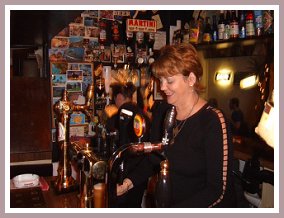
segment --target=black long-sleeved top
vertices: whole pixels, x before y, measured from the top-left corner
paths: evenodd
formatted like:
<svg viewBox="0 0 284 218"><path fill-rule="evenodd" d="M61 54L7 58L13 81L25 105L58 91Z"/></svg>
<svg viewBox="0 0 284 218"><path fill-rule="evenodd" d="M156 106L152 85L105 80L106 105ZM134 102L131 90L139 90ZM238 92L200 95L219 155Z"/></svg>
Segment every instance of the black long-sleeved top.
<svg viewBox="0 0 284 218"><path fill-rule="evenodd" d="M206 104L196 113L187 119L182 129L174 140L174 144L169 147L165 152L170 164L170 177L172 188L172 203L171 207L185 207L189 208L212 207L235 207L235 199L234 188L232 178L232 166L233 156L232 139L231 134L224 117L223 113L219 110L213 108ZM144 161L136 171L128 176L132 181L135 187L144 177L150 177L154 172L153 170L158 163L159 165L159 161L153 153Z"/></svg>

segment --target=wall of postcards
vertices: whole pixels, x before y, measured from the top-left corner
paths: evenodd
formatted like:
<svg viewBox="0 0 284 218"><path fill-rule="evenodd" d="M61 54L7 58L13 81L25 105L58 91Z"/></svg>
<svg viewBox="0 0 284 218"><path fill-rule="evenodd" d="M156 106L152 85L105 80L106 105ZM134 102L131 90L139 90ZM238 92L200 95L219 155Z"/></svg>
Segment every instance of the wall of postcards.
<svg viewBox="0 0 284 218"><path fill-rule="evenodd" d="M111 81L116 80L120 82L133 81L138 86L149 83L150 77L147 73L146 67L140 71L140 80L146 78L146 82L137 81L138 76L136 70L128 71L122 68L124 64L133 65L137 64L137 58L142 58L144 65L147 66L149 56L153 54L153 47L155 39L155 34L152 30L147 32L148 25L147 20L133 20L132 24L138 24L132 28L144 28L140 33L133 31L131 36L126 33L126 22L128 18L133 18L137 15L138 11L89 10L84 12L72 22L51 39L51 47L49 50L50 72L51 77L53 105L62 97L63 90L67 90L69 99L77 104L84 104L85 100L85 95L88 85L95 82L95 80L102 76L102 72L97 69L103 68L100 66L111 66L112 69L118 66L118 70L114 73L112 72ZM70 126L70 135L81 136L92 135L93 133L88 124L90 119L80 112L75 112L71 115ZM56 117L54 114L53 126L55 132ZM153 22L156 29L156 21L150 21Z"/></svg>

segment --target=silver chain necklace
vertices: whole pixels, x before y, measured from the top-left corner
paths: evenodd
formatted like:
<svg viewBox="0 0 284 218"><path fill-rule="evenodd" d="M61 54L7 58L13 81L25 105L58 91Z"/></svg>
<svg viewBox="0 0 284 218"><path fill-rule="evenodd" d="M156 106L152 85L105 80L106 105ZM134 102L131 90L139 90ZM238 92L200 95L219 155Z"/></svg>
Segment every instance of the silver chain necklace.
<svg viewBox="0 0 284 218"><path fill-rule="evenodd" d="M177 125L173 128L173 136L172 143L174 143L174 140L180 132L184 126L186 122L190 116L193 111L194 107L195 107L199 100L199 94L195 103L194 103L190 111L186 117L186 119L182 121Z"/></svg>

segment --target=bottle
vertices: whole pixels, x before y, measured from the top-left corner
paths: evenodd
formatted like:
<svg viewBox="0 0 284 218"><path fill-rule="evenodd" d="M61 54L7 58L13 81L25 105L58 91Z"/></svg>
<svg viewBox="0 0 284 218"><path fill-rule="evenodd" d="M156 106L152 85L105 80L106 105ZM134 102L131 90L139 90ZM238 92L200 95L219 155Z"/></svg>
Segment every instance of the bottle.
<svg viewBox="0 0 284 218"><path fill-rule="evenodd" d="M120 41L120 37L119 24L117 20L114 20L112 23L112 28L111 26L112 34L112 40L114 44L118 43Z"/></svg>
<svg viewBox="0 0 284 218"><path fill-rule="evenodd" d="M230 37L230 11L226 11L225 27L224 36L224 40L228 40Z"/></svg>
<svg viewBox="0 0 284 218"><path fill-rule="evenodd" d="M218 29L216 19L216 15L213 15L213 19L212 30L212 41L216 42L218 39Z"/></svg>
<svg viewBox="0 0 284 218"><path fill-rule="evenodd" d="M263 35L263 11L261 10L254 10L254 14L255 28L255 34L256 36L260 36Z"/></svg>
<svg viewBox="0 0 284 218"><path fill-rule="evenodd" d="M250 10L246 12L246 36L247 38L251 38L251 37L255 36L254 21L254 17L253 12L254 11Z"/></svg>
<svg viewBox="0 0 284 218"><path fill-rule="evenodd" d="M184 26L184 30L183 35L182 43L187 44L189 43L190 37L190 27L188 23L186 22Z"/></svg>
<svg viewBox="0 0 284 218"><path fill-rule="evenodd" d="M211 35L212 31L210 23L210 19L211 18L207 17L206 16L205 25L203 36L203 42L211 43L210 42L212 41L212 37Z"/></svg>
<svg viewBox="0 0 284 218"><path fill-rule="evenodd" d="M106 21L103 19L101 19L99 23L100 30L99 37L99 42L102 46L102 48L105 44L107 40L106 25Z"/></svg>
<svg viewBox="0 0 284 218"><path fill-rule="evenodd" d="M134 62L134 39L133 41L134 35L132 31L126 31L126 61L129 65L130 64Z"/></svg>
<svg viewBox="0 0 284 218"><path fill-rule="evenodd" d="M263 28L264 34L273 34L273 11L271 10L265 10L263 13Z"/></svg>
<svg viewBox="0 0 284 218"><path fill-rule="evenodd" d="M246 30L245 15L245 11L243 10L241 10L239 14L239 38L243 38L242 39L246 38Z"/></svg>
<svg viewBox="0 0 284 218"><path fill-rule="evenodd" d="M137 46L138 48L142 48L145 47L144 36L144 32L137 32L136 34L136 38Z"/></svg>
<svg viewBox="0 0 284 218"><path fill-rule="evenodd" d="M171 188L170 177L169 168L169 164L168 160L163 160L160 165L160 169L161 169L159 174L155 192L155 203L157 208L165 208L170 207L171 203L172 192Z"/></svg>
<svg viewBox="0 0 284 218"><path fill-rule="evenodd" d="M225 25L224 12L225 11L221 10L220 13L218 24L218 40L224 40Z"/></svg>
<svg viewBox="0 0 284 218"><path fill-rule="evenodd" d="M236 12L237 11L233 10L231 12L230 28L230 38L234 39L239 38L239 25L238 20L236 16Z"/></svg>
<svg viewBox="0 0 284 218"><path fill-rule="evenodd" d="M149 32L147 35L147 43L148 49L152 48L152 50L155 42L155 33L153 32Z"/></svg>

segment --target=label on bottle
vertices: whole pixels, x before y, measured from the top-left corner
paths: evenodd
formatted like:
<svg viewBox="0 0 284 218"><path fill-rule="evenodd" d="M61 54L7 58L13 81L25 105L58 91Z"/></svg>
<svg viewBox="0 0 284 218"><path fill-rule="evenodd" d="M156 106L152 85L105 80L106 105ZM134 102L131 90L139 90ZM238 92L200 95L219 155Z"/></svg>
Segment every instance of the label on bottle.
<svg viewBox="0 0 284 218"><path fill-rule="evenodd" d="M253 20L247 20L246 23L246 36L254 36L255 34L254 24Z"/></svg>
<svg viewBox="0 0 284 218"><path fill-rule="evenodd" d="M226 24L218 24L218 38L219 40L223 40L224 39L225 25Z"/></svg>
<svg viewBox="0 0 284 218"><path fill-rule="evenodd" d="M199 29L197 28L191 28L190 31L190 38L189 39L191 43L196 43L194 44L198 43Z"/></svg>
<svg viewBox="0 0 284 218"><path fill-rule="evenodd" d="M231 22L230 27L230 38L238 38L239 34L239 27L238 22Z"/></svg>

